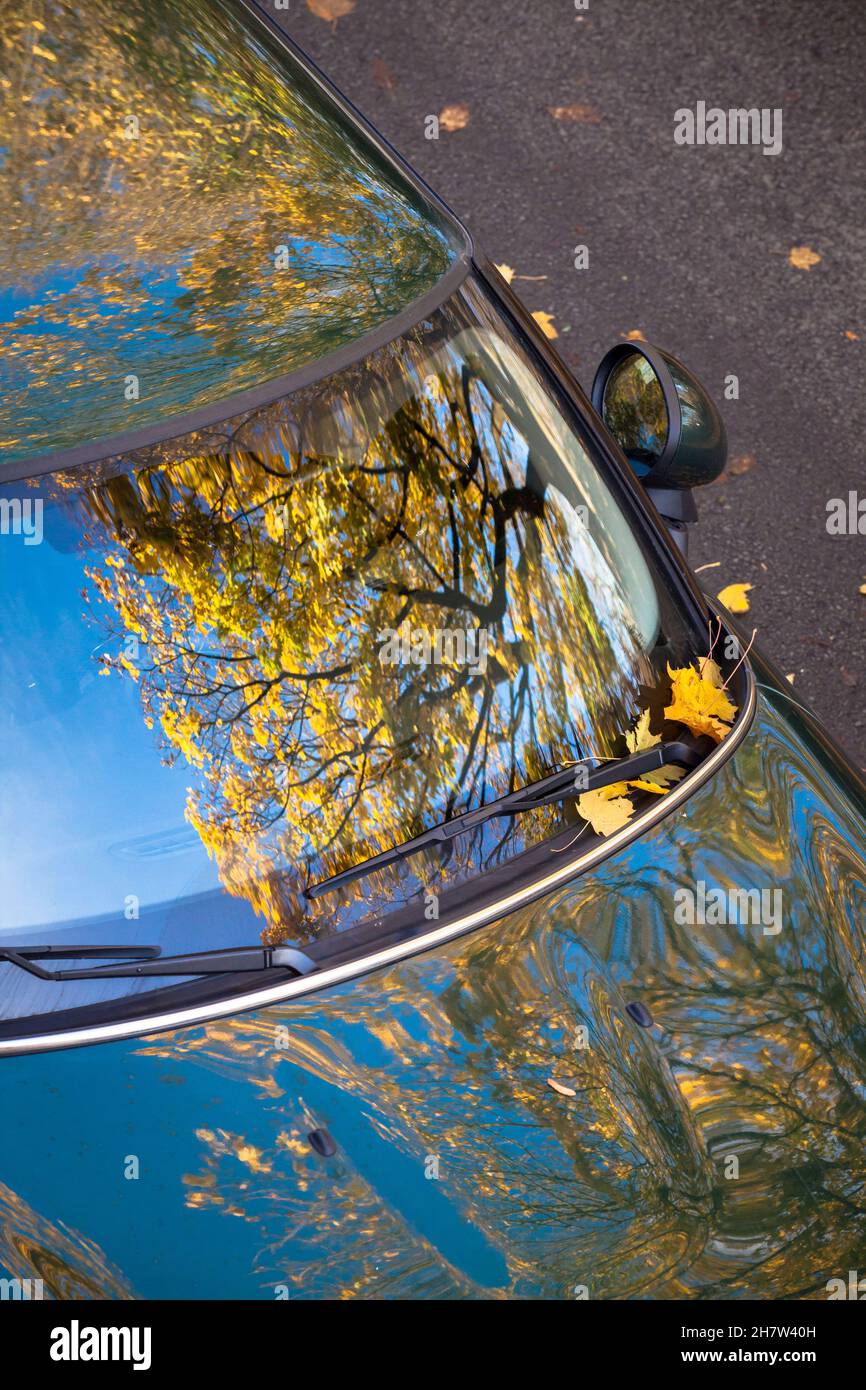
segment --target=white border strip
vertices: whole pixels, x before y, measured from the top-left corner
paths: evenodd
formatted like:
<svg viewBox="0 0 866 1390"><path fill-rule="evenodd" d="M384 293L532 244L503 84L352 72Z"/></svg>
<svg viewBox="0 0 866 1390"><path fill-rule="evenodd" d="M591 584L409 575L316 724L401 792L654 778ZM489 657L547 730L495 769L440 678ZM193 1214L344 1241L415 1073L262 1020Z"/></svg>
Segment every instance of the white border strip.
<svg viewBox="0 0 866 1390"><path fill-rule="evenodd" d="M732 755L749 729L756 707L756 684L747 661L744 666L748 682L747 701L729 735L698 768L639 817L577 859L569 860L551 874L446 925L351 961L273 986L221 1000L148 1017L66 1031L0 1041L0 1056L29 1054L151 1034L198 1024L310 995L423 952L465 934L506 915L606 859L682 805Z"/></svg>

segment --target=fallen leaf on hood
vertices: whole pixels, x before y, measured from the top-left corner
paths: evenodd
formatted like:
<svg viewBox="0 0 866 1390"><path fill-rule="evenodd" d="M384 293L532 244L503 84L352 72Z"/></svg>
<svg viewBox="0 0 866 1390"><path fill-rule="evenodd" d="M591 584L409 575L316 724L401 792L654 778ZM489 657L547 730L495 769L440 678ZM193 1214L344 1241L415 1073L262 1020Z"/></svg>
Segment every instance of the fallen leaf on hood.
<svg viewBox="0 0 866 1390"><path fill-rule="evenodd" d="M575 1090L551 1078L547 1078L547 1083L554 1091L561 1095L573 1098L576 1094Z"/></svg>
<svg viewBox="0 0 866 1390"><path fill-rule="evenodd" d="M789 264L796 268L809 270L822 260L822 256L807 245L791 248L788 257Z"/></svg>
<svg viewBox="0 0 866 1390"><path fill-rule="evenodd" d="M574 103L568 105L547 107L549 112L555 119L562 121L571 121L596 124L601 122L601 117L598 111L592 106L588 104Z"/></svg>
<svg viewBox="0 0 866 1390"><path fill-rule="evenodd" d="M660 736L652 734L649 729L650 711L645 709L640 716L633 731L626 732L625 739L629 751L633 753L651 748L660 742Z"/></svg>
<svg viewBox="0 0 866 1390"><path fill-rule="evenodd" d="M554 315L544 311L534 311L531 316L539 325L546 337L550 339L554 339L558 337L558 333L553 324Z"/></svg>
<svg viewBox="0 0 866 1390"><path fill-rule="evenodd" d="M695 735L707 735L720 743L730 731L729 723L736 716L737 706L732 703L724 690L719 689L692 667L674 669L668 666L668 673L672 681L671 704L664 709L665 718L683 723Z"/></svg>
<svg viewBox="0 0 866 1390"><path fill-rule="evenodd" d="M634 813L634 807L627 795L628 786L627 782L618 782L602 788L595 789L582 793L577 799L576 805L579 815L591 824L597 834L608 836L626 825Z"/></svg>
<svg viewBox="0 0 866 1390"><path fill-rule="evenodd" d="M322 19L336 24L337 20L351 13L355 7L356 0L307 0L308 7L313 14Z"/></svg>
<svg viewBox="0 0 866 1390"><path fill-rule="evenodd" d="M754 586L750 583L735 583L727 586L717 595L719 601L727 607L731 613L743 613L749 611L750 606L747 594Z"/></svg>
<svg viewBox="0 0 866 1390"><path fill-rule="evenodd" d="M509 285L514 278L515 272L514 268L505 263L495 265L496 269Z"/></svg>
<svg viewBox="0 0 866 1390"><path fill-rule="evenodd" d="M698 665L699 674L719 690L723 687L723 682L720 667L710 656L699 658Z"/></svg>
<svg viewBox="0 0 866 1390"><path fill-rule="evenodd" d="M446 131L451 132L465 128L470 118L470 107L464 103L454 103L444 107L439 115L439 126Z"/></svg>
<svg viewBox="0 0 866 1390"><path fill-rule="evenodd" d="M680 780L685 774L685 769L674 764L666 764L643 777L629 781L628 785L633 788L663 795L669 790L669 784Z"/></svg>

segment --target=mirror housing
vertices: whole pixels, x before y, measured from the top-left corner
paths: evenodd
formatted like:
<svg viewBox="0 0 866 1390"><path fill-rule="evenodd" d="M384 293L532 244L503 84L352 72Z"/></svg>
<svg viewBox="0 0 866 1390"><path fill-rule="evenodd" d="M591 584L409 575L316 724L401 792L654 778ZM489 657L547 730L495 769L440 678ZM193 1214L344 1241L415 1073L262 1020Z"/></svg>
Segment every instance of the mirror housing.
<svg viewBox="0 0 866 1390"><path fill-rule="evenodd" d="M682 550L686 550L686 527L698 518L691 489L712 482L724 471L727 455L726 433L719 411L701 383L671 354L640 341L628 341L615 345L602 359L594 379L591 394L592 404L620 445Z"/></svg>

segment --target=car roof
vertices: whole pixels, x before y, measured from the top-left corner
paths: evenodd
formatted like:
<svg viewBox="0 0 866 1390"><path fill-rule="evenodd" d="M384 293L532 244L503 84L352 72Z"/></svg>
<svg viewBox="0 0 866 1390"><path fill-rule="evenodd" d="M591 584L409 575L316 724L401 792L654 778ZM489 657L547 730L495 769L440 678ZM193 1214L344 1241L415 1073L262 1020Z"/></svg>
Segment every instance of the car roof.
<svg viewBox="0 0 866 1390"><path fill-rule="evenodd" d="M8 21L0 64L0 194L5 224L0 255L0 478L20 475L28 461L41 461L34 471L115 452L129 440L178 434L193 418L225 418L272 382L272 400L299 370L321 376L371 335L399 331L408 309L423 305L467 258L467 240L459 225L292 46L284 43L239 0L175 0L170 8L143 0L96 0L87 7L64 3L64 20L48 27L24 12Z"/></svg>

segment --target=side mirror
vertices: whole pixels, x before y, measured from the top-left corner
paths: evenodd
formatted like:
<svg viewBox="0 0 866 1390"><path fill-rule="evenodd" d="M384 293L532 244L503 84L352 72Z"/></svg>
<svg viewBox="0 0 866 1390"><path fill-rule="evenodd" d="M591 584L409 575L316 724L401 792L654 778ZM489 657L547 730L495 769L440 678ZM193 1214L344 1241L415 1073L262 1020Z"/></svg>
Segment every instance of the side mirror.
<svg viewBox="0 0 866 1390"><path fill-rule="evenodd" d="M604 356L595 375L591 395L593 405L620 446L682 549L686 551L686 527L698 518L691 488L712 482L724 470L727 454L726 432L719 411L699 381L673 356L646 343L629 342L616 345Z"/></svg>

